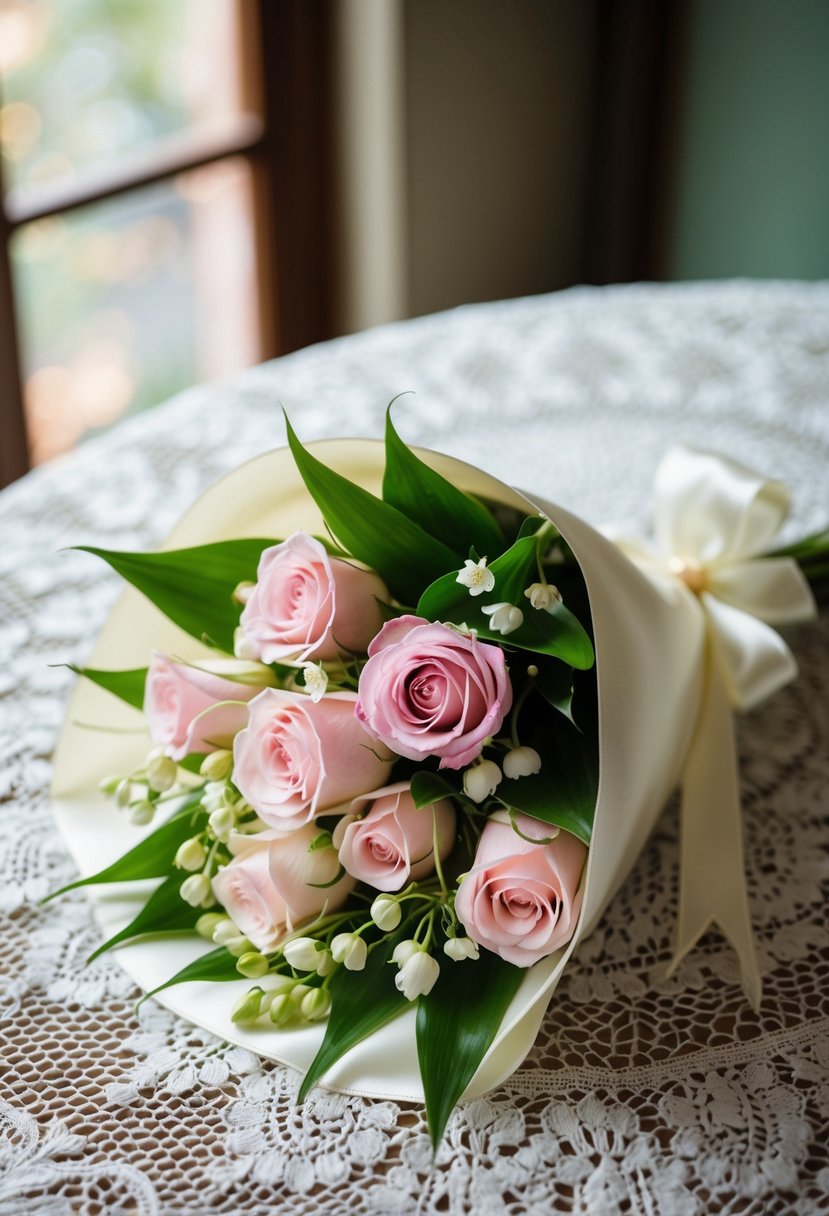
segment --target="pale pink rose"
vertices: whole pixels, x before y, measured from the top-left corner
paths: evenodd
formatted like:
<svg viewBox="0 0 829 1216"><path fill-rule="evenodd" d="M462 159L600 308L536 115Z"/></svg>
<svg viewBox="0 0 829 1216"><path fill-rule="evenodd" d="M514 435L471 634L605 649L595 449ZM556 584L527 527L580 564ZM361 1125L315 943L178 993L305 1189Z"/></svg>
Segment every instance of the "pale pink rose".
<svg viewBox="0 0 829 1216"><path fill-rule="evenodd" d="M436 818L439 857L443 861L454 846L456 818L452 801L443 800L430 807L416 808L406 781L389 786L353 800L348 814L338 823L333 836L334 846L338 849L341 863L349 874L380 891L398 891L410 881L422 878L436 870L433 846L433 813Z"/></svg>
<svg viewBox="0 0 829 1216"><path fill-rule="evenodd" d="M366 790L380 787L389 775L393 758L379 749L354 716L356 694L346 692L330 693L315 704L308 695L267 688L249 703L247 726L234 738L234 783L267 824L285 831L299 827L330 808L350 800Z"/></svg>
<svg viewBox="0 0 829 1216"><path fill-rule="evenodd" d="M145 684L144 710L151 738L155 743L164 745L173 760L180 760L192 752L207 753L230 746L234 736L245 724L247 717L246 706L221 702L248 702L261 691L262 683L272 677L265 667L259 684L236 682L232 676L243 670L246 674L255 665L234 660L199 660L198 667L177 662L165 655L157 653L152 658Z"/></svg>
<svg viewBox="0 0 829 1216"><path fill-rule="evenodd" d="M517 966L528 967L568 943L575 929L582 900L580 882L587 852L586 846L572 834L562 831L548 844L534 844L516 834L507 818L499 813L489 819L480 838L473 869L461 880L455 902L456 913L472 940ZM555 829L526 815L517 815L515 824L525 836L541 839L550 836Z"/></svg>
<svg viewBox="0 0 829 1216"><path fill-rule="evenodd" d="M409 615L387 622L368 648L369 659L360 676L357 716L375 736L400 755L416 760L435 755L441 758L440 768L463 768L480 753L485 739L497 733L512 703L512 691L502 649L438 623Z"/></svg>
<svg viewBox="0 0 829 1216"><path fill-rule="evenodd" d="M259 559L256 584L248 593L240 621L241 629L259 658L268 663L290 658L298 661L335 659L341 654L362 653L382 623L383 615L377 600L388 600L389 590L376 574L346 561L330 557L321 542L299 531L283 542L264 550Z"/></svg>
<svg viewBox="0 0 829 1216"><path fill-rule="evenodd" d="M319 887L335 878L341 867L333 847L309 851L309 844L319 833L315 825L310 824L289 834L261 834L254 836L232 838L237 856L212 879L213 893L243 934L261 951L273 951L286 933L291 933L298 923L318 915L325 908L332 911L341 906L355 885L355 880L347 874L331 886Z"/></svg>

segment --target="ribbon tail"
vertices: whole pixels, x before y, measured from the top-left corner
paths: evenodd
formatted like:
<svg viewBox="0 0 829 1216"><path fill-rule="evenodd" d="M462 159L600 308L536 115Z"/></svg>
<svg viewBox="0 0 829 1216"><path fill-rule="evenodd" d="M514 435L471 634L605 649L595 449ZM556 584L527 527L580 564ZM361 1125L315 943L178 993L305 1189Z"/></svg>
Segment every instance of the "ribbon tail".
<svg viewBox="0 0 829 1216"><path fill-rule="evenodd" d="M716 923L737 952L743 989L754 1010L759 1008L763 988L755 951L745 875L737 755L733 718L726 681L708 636L705 683L699 718L683 775L680 838L680 884L677 940L674 957L666 974L671 975L712 923Z"/></svg>

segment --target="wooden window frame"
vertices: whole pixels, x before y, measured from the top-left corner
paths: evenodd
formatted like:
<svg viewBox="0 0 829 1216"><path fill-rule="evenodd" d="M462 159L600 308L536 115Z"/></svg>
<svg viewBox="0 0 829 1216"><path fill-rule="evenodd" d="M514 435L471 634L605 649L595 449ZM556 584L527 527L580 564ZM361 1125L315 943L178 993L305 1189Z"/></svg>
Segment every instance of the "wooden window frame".
<svg viewBox="0 0 829 1216"><path fill-rule="evenodd" d="M253 187L253 221L257 263L260 350L266 359L333 336L336 289L331 239L336 225L332 156L333 0L247 0L239 6L244 86L243 110L216 135L171 137L150 150L114 166L94 167L65 182L50 183L27 196L0 192L0 485L7 484L29 470L19 335L9 244L16 230L27 223L118 197L233 156L242 156L251 168Z"/></svg>

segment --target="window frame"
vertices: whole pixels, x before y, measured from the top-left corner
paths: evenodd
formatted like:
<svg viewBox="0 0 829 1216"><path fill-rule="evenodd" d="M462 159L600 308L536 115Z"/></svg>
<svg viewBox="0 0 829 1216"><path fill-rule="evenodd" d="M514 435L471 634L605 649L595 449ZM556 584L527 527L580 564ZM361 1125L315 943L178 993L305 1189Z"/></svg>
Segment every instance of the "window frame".
<svg viewBox="0 0 829 1216"><path fill-rule="evenodd" d="M332 241L335 201L332 149L333 0L241 0L238 6L243 85L243 110L217 134L172 137L116 165L90 169L64 182L51 183L24 195L4 191L0 184L0 487L23 475L30 467L26 428L20 338L9 244L15 232L26 223L132 193L182 173L239 156L250 166L253 186L252 224L256 256L259 315L259 347L266 359L333 336L336 288Z"/></svg>

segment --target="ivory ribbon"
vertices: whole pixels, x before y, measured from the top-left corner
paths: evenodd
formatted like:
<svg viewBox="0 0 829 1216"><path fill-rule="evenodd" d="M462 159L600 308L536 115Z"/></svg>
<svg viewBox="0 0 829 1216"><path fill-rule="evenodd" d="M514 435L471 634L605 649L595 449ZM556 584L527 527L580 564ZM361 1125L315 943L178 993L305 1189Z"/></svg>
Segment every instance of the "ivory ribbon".
<svg viewBox="0 0 829 1216"><path fill-rule="evenodd" d="M787 645L771 625L803 621L816 616L816 604L804 575L793 559L762 557L783 524L791 501L786 487L728 459L686 447L671 449L658 469L655 486L655 548L638 539L615 538L624 552L655 580L679 579L705 616L704 683L699 715L682 776L679 909L676 949L667 974L671 974L712 923L716 923L734 947L739 959L743 989L755 1010L761 1002L762 984L753 940L744 866L738 768L733 711L750 709L797 675L797 665Z"/></svg>

